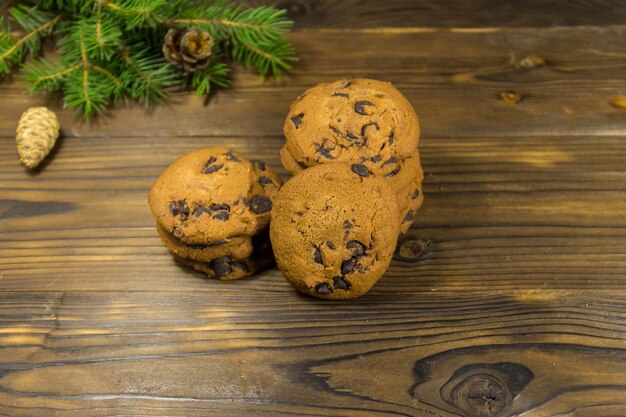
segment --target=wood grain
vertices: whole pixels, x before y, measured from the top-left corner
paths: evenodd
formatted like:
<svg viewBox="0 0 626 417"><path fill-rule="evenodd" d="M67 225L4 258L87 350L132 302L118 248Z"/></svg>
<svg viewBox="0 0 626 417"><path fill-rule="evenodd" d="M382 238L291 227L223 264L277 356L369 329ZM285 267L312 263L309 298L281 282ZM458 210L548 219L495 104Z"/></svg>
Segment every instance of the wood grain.
<svg viewBox="0 0 626 417"><path fill-rule="evenodd" d="M409 1L403 0L270 0L240 0L242 4L251 5L269 4L287 9L290 17L296 20L296 28L318 28L337 27L341 28L404 27L536 27L623 24L626 18L626 5L619 0L594 0L588 1L566 0L526 0L522 2L514 0L448 0L444 1L432 0Z"/></svg>
<svg viewBox="0 0 626 417"><path fill-rule="evenodd" d="M499 364L513 364L513 370L526 369L526 379L511 388L517 391L502 410L515 415L555 415L583 405L604 412L626 409L623 393L626 377L623 358L624 293L603 294L570 292L517 292L505 295L376 295L351 302L328 303L285 294L248 293L244 300L236 289L225 287L219 292L153 293L4 293L0 318L3 325L0 399L1 411L8 415L80 415L86 408L98 415L160 415L164 413L189 415L260 412L294 415L487 415L460 410L437 392L448 392L446 386L468 378L490 376L504 382L512 370Z"/></svg>
<svg viewBox="0 0 626 417"><path fill-rule="evenodd" d="M292 75L280 81L262 79L236 68L234 88L217 93L208 103L189 94L176 95L167 106L147 111L133 105L113 109L108 117L88 125L61 108L59 97L24 95L21 81L0 84L0 416L187 416L239 416L618 417L626 414L626 112L610 105L611 97L626 94L626 10L622 1L401 1L327 1L290 0L272 2L289 9L299 29L290 35L301 58ZM422 118L423 134L420 147L425 173L425 201L410 232L401 238L389 270L367 296L348 302L324 302L298 295L275 268L250 278L232 282L210 280L176 263L159 241L146 201L147 191L160 172L180 154L207 145L225 145L266 162L288 178L278 159L283 121L290 101L317 82L352 76L366 76L392 81L408 96ZM28 106L46 104L59 112L64 135L42 169L28 173L17 161L13 134L18 117ZM499 95L505 90L519 94L518 104L506 104Z"/></svg>
<svg viewBox="0 0 626 417"><path fill-rule="evenodd" d="M392 32L337 30L297 31L291 36L301 59L292 75L279 82L263 82L253 74L236 72L236 88L220 92L205 106L204 99L189 95L174 96L168 106L156 108L148 114L138 106L122 108L96 123L85 124L75 120L69 110L62 111L59 97L43 96L31 97L23 93L24 85L17 83L0 85L5 107L0 122L0 136L14 136L16 119L29 106L46 104L58 112L65 137L107 137L256 136L276 136L282 134L282 124L289 104L306 89L319 82L349 77L362 76L392 81L409 98L421 117L424 137L465 137L570 135L626 135L626 120L623 109L617 109L610 104L611 97L623 95L626 69L626 25L604 28L493 29L474 31L440 29L412 32ZM546 59L543 67L521 68L520 63L528 54L536 54ZM521 102L514 106L504 103L499 96L500 91L514 90L523 96Z"/></svg>

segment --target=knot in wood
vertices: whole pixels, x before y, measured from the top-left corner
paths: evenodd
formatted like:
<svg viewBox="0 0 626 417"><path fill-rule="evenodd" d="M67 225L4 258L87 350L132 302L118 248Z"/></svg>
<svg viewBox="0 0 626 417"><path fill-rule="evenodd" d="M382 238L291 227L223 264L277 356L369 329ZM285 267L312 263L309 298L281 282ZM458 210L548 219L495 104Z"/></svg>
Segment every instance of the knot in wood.
<svg viewBox="0 0 626 417"><path fill-rule="evenodd" d="M506 384L496 377L485 373L481 373L470 376L454 387L451 393L457 407L469 416L476 417L480 417L495 416L499 415L510 406L512 399L511 391Z"/></svg>
<svg viewBox="0 0 626 417"><path fill-rule="evenodd" d="M544 66L545 62L545 58L536 54L530 54L527 55L521 59L517 62L517 67L526 69L530 69Z"/></svg>
<svg viewBox="0 0 626 417"><path fill-rule="evenodd" d="M417 259L424 254L426 249L430 244L430 242L419 239L409 238L411 239L406 239L400 242L396 251L397 258L401 260L408 260L412 261Z"/></svg>
<svg viewBox="0 0 626 417"><path fill-rule="evenodd" d="M522 99L522 95L520 93L513 91L501 91L499 94L500 99L505 103L511 105L515 105L519 103Z"/></svg>

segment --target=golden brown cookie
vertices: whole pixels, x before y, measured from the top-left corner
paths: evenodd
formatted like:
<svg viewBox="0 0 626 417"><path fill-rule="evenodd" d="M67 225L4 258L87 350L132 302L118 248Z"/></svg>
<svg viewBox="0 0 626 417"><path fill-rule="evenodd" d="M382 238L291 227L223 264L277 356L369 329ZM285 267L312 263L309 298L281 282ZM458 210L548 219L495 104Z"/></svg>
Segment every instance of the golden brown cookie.
<svg viewBox="0 0 626 417"><path fill-rule="evenodd" d="M399 230L398 213L395 196L388 184L382 177L361 172L357 164L338 163L317 165L301 172L287 182L275 197L270 232L273 250L279 267L288 281L300 291L318 298L331 299L345 299L357 297L366 293L385 272L392 258Z"/></svg>
<svg viewBox="0 0 626 417"><path fill-rule="evenodd" d="M158 225L184 243L204 245L214 241L229 240L236 236L251 236L257 234L269 224L273 198L282 183L279 176L260 161L249 161L235 151L222 147L213 147L196 150L180 157L161 174L154 184L148 197L150 207Z"/></svg>
<svg viewBox="0 0 626 417"><path fill-rule="evenodd" d="M286 139L285 149L280 153L285 166L291 173L295 173L294 164L303 168L323 163L334 162L350 162L367 160L370 167L377 175L379 169L384 169L384 162L392 158L400 160L411 157L418 146L420 131L417 115L408 100L395 88L389 83L370 79L352 79L320 84L308 90L294 102L291 106L283 128ZM290 158L284 153L289 153Z"/></svg>

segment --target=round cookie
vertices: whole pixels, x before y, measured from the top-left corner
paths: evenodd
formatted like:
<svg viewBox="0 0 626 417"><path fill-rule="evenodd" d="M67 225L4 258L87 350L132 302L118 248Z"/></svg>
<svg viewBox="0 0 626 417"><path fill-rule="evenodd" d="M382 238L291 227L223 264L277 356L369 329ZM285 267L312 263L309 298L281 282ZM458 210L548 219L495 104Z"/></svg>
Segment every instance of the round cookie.
<svg viewBox="0 0 626 417"><path fill-rule="evenodd" d="M224 147L212 147L197 150L182 156L169 166L158 178L150 191L148 199L151 210L159 226L184 243L201 245L220 240L229 240L234 236L250 236L257 233L269 224L273 198L282 184L281 178L261 161L248 161L237 152Z"/></svg>
<svg viewBox="0 0 626 417"><path fill-rule="evenodd" d="M178 257L200 262L208 262L216 258L224 256L228 256L239 259L248 258L253 252L252 237L238 236L227 241L225 240L209 242L205 244L191 244L183 242L175 237L159 226L156 227L163 243L170 252Z"/></svg>
<svg viewBox="0 0 626 417"><path fill-rule="evenodd" d="M275 197L270 234L273 250L279 267L288 281L301 292L323 299L345 299L357 297L366 293L386 271L394 252L399 229L396 200L394 194L385 180L381 177L361 172L357 164L321 164L301 172L287 182Z"/></svg>
<svg viewBox="0 0 626 417"><path fill-rule="evenodd" d="M308 90L295 101L291 106L283 128L286 139L286 149L281 155L283 162L286 158L284 152L288 152L296 163L304 167L331 162L351 162L363 159L384 162L393 157L401 160L412 156L418 146L420 131L417 115L408 100L395 88L389 83L370 79L352 79L320 84Z"/></svg>

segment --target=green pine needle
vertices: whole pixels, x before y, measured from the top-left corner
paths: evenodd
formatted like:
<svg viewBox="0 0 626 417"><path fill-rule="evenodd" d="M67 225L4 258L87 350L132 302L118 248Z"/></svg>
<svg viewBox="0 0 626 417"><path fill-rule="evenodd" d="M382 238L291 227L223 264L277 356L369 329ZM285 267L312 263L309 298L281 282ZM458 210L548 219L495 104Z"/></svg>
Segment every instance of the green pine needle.
<svg viewBox="0 0 626 417"><path fill-rule="evenodd" d="M225 88L229 86L230 82L229 76L230 72L230 68L226 64L219 62L211 63L205 68L193 74L191 83L193 88L195 89L198 96L210 94L212 85L214 85Z"/></svg>
<svg viewBox="0 0 626 417"><path fill-rule="evenodd" d="M145 106L162 103L172 91L186 86L195 90L197 95L208 95L216 88L227 88L230 84L230 68L227 61L232 59L264 76L278 76L291 69L296 58L294 48L284 37L292 28L293 23L286 18L286 11L267 7L247 8L220 0L33 0L21 2L11 8L7 22L0 17L0 76L10 73L14 67L19 66L25 79L30 83L28 91L63 91L66 107L74 108L85 119L105 113L110 103L122 99L136 100ZM214 41L213 54L208 65L190 74L175 68L165 59L162 49L165 33L172 27L181 30L196 27L209 33ZM54 59L40 57L43 38L57 36L56 48L59 56ZM25 63L25 57L30 54L35 58ZM18 32L11 32L11 26L21 28Z"/></svg>

